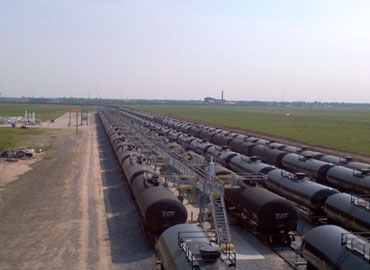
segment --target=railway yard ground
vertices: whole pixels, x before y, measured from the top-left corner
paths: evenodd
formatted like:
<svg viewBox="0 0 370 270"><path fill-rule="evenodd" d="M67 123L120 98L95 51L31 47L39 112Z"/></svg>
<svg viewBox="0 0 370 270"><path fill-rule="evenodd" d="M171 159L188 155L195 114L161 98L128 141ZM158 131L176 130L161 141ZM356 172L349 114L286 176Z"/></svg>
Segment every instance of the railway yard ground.
<svg viewBox="0 0 370 270"><path fill-rule="evenodd" d="M330 154L342 156L346 156L350 155L365 162L370 162L370 108L321 108L269 107L225 106L189 106L181 105L177 106L167 105L139 105L131 107L136 109L163 114L182 119L204 123L233 130L266 139L297 146L307 145L312 149L318 151L324 151Z"/></svg>
<svg viewBox="0 0 370 270"><path fill-rule="evenodd" d="M133 200L107 136L97 114L89 113L89 126L80 126L77 134L74 126L68 127L69 114L64 111L56 121L42 127L24 130L18 129L0 128L0 134L8 131L3 143L13 146L25 146L44 149L32 160L20 160L14 163L0 162L0 269L147 269L155 269L155 250L152 239L144 231L137 208ZM328 144L334 154L346 155L351 152L365 161L369 160L368 146L369 138L363 135L370 130L369 119L365 119L366 111L358 112L361 117L335 113L318 117L313 131L316 135L316 141L308 141L298 136L293 138L285 135L284 130L289 133L300 125L307 125L304 119L310 115L315 119L315 113L302 110L290 111L286 117L292 116L294 124L289 121L282 121L281 128L272 124L284 113L281 108L276 112L279 116L274 115L269 108L266 113L261 109L222 107L192 108L196 113L189 112L189 107L179 107L177 111L170 106L152 107L143 106L139 109L169 114L177 117L245 131L251 134L261 134L259 129L271 125L262 136L269 139L279 138L280 142L295 141L297 145L308 144L320 149L322 142L344 140L348 134L342 131L338 118L349 122L352 116L353 127L360 135L352 139L366 146L348 149L345 143L338 144L343 148ZM242 228L238 222L230 215L232 237L237 252L237 269L291 269L289 265L272 250L269 246L265 245L250 232ZM298 223L298 232L304 234L312 228L312 224L302 215ZM253 109L255 115L262 114L256 118L267 120L252 128L242 124L253 116ZM329 128L335 138L323 137L330 117ZM185 204L189 213L197 214L196 206ZM226 111L226 117L219 116ZM235 117L235 124L231 119Z"/></svg>
<svg viewBox="0 0 370 270"><path fill-rule="evenodd" d="M100 126L95 125L95 115L90 114L90 126L81 127L77 136L74 129L67 129L67 115L58 119L51 127L58 128L50 132L56 133L51 137L45 137L46 150L42 159L24 165L22 170L13 164L6 164L13 167L11 171L18 171L10 176L1 176L0 205L0 269L152 269L154 264L153 250L139 225L137 211L122 181L122 175L105 134Z"/></svg>
<svg viewBox="0 0 370 270"><path fill-rule="evenodd" d="M0 269L155 269L155 251L152 242L141 226L139 215L126 185L122 179L122 174L116 160L109 141L96 115L90 114L89 126L81 126L77 135L74 127L68 128L68 116L66 113L47 129L51 136L37 137L39 142L45 149L41 156L31 161L18 161L26 163L19 167L12 163L7 164L13 173L2 179L0 193ZM237 225L233 225L232 230L238 255L237 269L291 269L285 262L251 234Z"/></svg>

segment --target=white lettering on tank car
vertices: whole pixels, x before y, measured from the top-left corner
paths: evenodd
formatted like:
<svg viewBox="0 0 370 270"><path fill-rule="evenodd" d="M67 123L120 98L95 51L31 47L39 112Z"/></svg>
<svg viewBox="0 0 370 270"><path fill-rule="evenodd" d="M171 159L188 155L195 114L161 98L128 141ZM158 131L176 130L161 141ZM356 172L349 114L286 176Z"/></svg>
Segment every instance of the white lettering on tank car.
<svg viewBox="0 0 370 270"><path fill-rule="evenodd" d="M162 211L162 217L171 217L175 215L175 211Z"/></svg>
<svg viewBox="0 0 370 270"><path fill-rule="evenodd" d="M278 219L286 219L288 217L288 213L275 213L275 218Z"/></svg>

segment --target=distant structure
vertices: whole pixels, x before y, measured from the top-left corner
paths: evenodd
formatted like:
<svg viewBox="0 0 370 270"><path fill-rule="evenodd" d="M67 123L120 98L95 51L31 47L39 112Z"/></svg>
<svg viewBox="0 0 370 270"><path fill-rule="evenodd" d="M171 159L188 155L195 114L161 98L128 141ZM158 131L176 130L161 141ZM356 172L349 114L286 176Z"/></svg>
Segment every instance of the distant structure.
<svg viewBox="0 0 370 270"><path fill-rule="evenodd" d="M217 99L210 97L205 97L204 99L204 103L207 104L221 104L221 101L218 99Z"/></svg>
<svg viewBox="0 0 370 270"><path fill-rule="evenodd" d="M205 97L204 100L204 104L219 105L232 105L236 103L233 101L228 101L224 99L224 92L222 89L221 94L221 99L217 99L212 97Z"/></svg>

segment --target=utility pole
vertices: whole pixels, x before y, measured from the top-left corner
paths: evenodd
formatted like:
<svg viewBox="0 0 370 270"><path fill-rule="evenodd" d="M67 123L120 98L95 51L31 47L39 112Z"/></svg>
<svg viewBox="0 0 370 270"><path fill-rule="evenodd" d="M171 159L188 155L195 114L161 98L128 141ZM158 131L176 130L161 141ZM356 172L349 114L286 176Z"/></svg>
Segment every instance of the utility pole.
<svg viewBox="0 0 370 270"><path fill-rule="evenodd" d="M69 124L67 125L71 126L71 109L70 107L69 114Z"/></svg>
<svg viewBox="0 0 370 270"><path fill-rule="evenodd" d="M76 110L76 135L78 132L78 115L80 111L77 109Z"/></svg>

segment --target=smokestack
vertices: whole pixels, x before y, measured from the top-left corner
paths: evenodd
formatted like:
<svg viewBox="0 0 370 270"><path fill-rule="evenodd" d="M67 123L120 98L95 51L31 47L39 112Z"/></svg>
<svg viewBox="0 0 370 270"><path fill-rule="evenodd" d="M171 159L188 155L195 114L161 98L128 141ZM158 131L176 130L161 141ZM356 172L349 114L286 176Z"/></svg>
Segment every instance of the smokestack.
<svg viewBox="0 0 370 270"><path fill-rule="evenodd" d="M223 96L224 92L222 89L221 98L221 104L225 103L224 102Z"/></svg>

